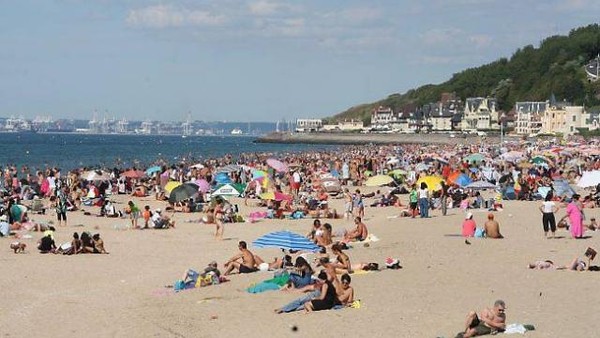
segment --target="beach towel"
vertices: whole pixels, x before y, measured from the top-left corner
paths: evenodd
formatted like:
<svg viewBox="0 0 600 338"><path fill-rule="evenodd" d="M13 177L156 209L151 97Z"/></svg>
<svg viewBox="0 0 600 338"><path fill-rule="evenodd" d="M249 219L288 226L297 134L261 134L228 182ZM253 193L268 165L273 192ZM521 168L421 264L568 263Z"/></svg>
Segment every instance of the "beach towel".
<svg viewBox="0 0 600 338"><path fill-rule="evenodd" d="M532 331L535 330L535 326L528 324L524 324L514 323L506 326L506 331L505 329L504 334L516 334L514 333L524 334L528 331Z"/></svg>
<svg viewBox="0 0 600 338"><path fill-rule="evenodd" d="M273 278L272 278L251 286L247 288L247 292L252 293L261 293L266 291L275 290L279 290L281 286L287 284L289 280L289 274L285 273L281 275Z"/></svg>

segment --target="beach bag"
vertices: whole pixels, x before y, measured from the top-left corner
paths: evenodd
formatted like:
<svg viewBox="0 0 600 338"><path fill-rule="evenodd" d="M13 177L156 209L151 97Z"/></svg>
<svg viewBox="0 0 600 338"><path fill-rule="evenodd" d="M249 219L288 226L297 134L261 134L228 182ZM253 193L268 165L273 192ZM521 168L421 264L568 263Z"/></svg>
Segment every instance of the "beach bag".
<svg viewBox="0 0 600 338"><path fill-rule="evenodd" d="M474 235L474 237L479 238L484 238L485 236L485 230L482 228L476 228Z"/></svg>

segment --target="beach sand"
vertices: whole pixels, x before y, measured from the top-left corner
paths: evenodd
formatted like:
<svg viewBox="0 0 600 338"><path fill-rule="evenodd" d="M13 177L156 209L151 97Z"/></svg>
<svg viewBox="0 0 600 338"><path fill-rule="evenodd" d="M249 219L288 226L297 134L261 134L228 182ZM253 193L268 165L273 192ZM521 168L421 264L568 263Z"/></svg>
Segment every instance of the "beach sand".
<svg viewBox="0 0 600 338"><path fill-rule="evenodd" d="M389 218L398 213L399 208L366 208L365 224L381 240L366 247L359 243L347 252L353 262L377 262L382 266L387 256L400 258L403 269L375 272L352 276L356 298L361 300L362 308L327 311L310 314L298 313L275 315L272 311L300 295L276 291L250 295L244 289L254 283L270 278L272 274L258 273L231 277L229 283L172 294L164 285L171 284L189 268L201 269L213 259L221 264L237 252L237 240L252 241L266 232L284 229L306 234L313 220L266 220L254 223L226 224L224 242L213 240L214 226L184 222L201 215L176 213L177 228L169 230L115 230L114 226L127 224L128 220L85 216L80 212L68 213L70 226L59 228L55 235L57 245L70 240L73 231L100 232L110 255L42 255L34 248L40 233L31 233L34 238L22 240L29 245L25 254L14 254L9 248L10 238L0 238L1 277L0 337L54 337L63 336L108 337L227 337L238 335L253 337L332 337L342 335L356 337L452 337L461 330L467 312L489 306L497 299L506 300L508 323L535 324L536 331L526 333L526 337L591 337L600 329L596 315L600 309L600 294L597 290L600 272L535 271L527 269L527 263L540 259L551 259L566 266L576 255L581 257L588 246L599 248L596 234L588 231L589 239L574 241L564 229L557 233L564 238L550 240L543 238L538 202L505 202L505 211L495 213L505 240L471 239L468 246L460 236L463 212L453 208L445 218L436 210L430 219ZM250 249L266 260L281 255L277 249L255 249L250 244ZM330 220L334 230L352 227L350 220ZM138 204L164 208L164 204L148 198L138 200ZM482 225L486 216L485 211L474 211L476 223ZM242 209L243 216L257 208L244 207L242 199L233 199ZM127 197L116 195L117 207L122 210ZM343 200L333 199L330 204L342 211ZM32 217L37 221L54 219L53 212L48 215ZM597 209L587 210L587 218L600 216ZM87 207L87 211L97 212L97 208ZM404 203L408 195L400 195Z"/></svg>

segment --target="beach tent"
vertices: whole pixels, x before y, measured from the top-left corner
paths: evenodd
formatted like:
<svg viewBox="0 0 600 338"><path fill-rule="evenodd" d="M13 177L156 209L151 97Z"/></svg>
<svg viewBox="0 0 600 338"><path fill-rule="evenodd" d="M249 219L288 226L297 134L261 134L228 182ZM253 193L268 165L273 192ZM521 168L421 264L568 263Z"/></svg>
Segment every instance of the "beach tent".
<svg viewBox="0 0 600 338"><path fill-rule="evenodd" d="M228 183L220 185L216 188L216 190L210 195L213 196L240 196L245 190L245 185L241 184L233 184Z"/></svg>
<svg viewBox="0 0 600 338"><path fill-rule="evenodd" d="M583 173L577 184L579 187L583 188L592 187L597 185L600 184L600 172L599 170L596 170L592 171L587 171L583 172Z"/></svg>

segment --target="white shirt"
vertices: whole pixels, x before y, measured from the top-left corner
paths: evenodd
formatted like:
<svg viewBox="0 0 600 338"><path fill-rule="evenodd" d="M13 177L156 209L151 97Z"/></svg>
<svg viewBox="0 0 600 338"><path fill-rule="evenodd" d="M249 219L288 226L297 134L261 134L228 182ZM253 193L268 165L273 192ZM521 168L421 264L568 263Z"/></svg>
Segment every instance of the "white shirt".
<svg viewBox="0 0 600 338"><path fill-rule="evenodd" d="M299 183L301 182L301 178L299 173L297 171L293 173L293 179L294 183Z"/></svg>
<svg viewBox="0 0 600 338"><path fill-rule="evenodd" d="M428 198L428 189L420 189L419 188L418 193L419 198Z"/></svg>
<svg viewBox="0 0 600 338"><path fill-rule="evenodd" d="M544 201L543 204L543 213L551 213L553 212L553 208L555 205L556 204L552 201Z"/></svg>

